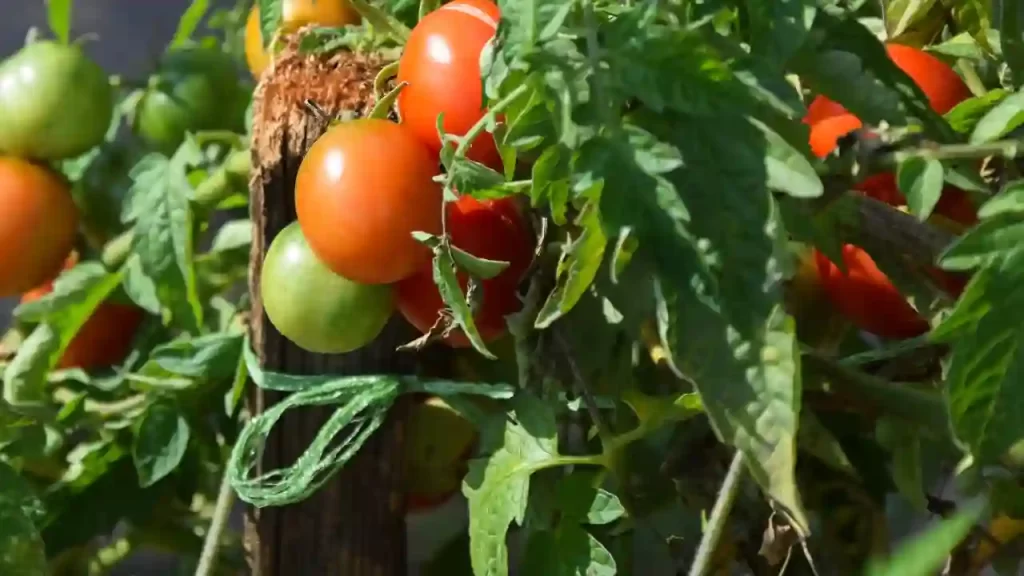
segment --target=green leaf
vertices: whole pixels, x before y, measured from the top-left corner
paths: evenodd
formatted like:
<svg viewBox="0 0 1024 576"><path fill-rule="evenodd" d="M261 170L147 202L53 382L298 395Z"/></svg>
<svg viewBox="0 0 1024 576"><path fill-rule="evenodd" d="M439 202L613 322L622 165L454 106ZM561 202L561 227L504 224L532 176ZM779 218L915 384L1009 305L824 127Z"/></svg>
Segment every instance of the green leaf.
<svg viewBox="0 0 1024 576"><path fill-rule="evenodd" d="M470 554L474 573L478 576L508 576L508 552L506 536L512 521L522 525L525 518L531 473L560 464L557 448L557 428L552 408L523 390L511 401L515 410L504 423L503 445L487 458L471 462L469 471L463 483L463 492L469 503Z"/></svg>
<svg viewBox="0 0 1024 576"><path fill-rule="evenodd" d="M615 576L617 572L616 562L612 555L603 544L578 525L563 523L553 531L544 530L534 531L529 534L523 560L523 574L542 574L546 576Z"/></svg>
<svg viewBox="0 0 1024 576"><path fill-rule="evenodd" d="M595 473L577 470L561 479L557 487L557 495L558 508L566 519L577 522L598 525L608 524L617 520L625 515L625 509L617 496L603 489L595 487Z"/></svg>
<svg viewBox="0 0 1024 576"><path fill-rule="evenodd" d="M991 50L988 39L988 33L991 28L991 9L989 0L942 0L948 8L955 24L955 29L965 31L971 35L985 50Z"/></svg>
<svg viewBox="0 0 1024 576"><path fill-rule="evenodd" d="M433 262L433 278L445 305L450 311L455 324L463 330L473 347L481 354L490 359L495 359L494 353L490 352L479 333L474 321L472 312L465 293L461 287L457 277L455 264L450 251L439 248L435 250Z"/></svg>
<svg viewBox="0 0 1024 576"><path fill-rule="evenodd" d="M46 0L47 8L47 18L49 27L60 42L67 45L70 41L70 32L72 21L72 14L73 0Z"/></svg>
<svg viewBox="0 0 1024 576"><path fill-rule="evenodd" d="M229 379L235 374L245 338L242 334L228 333L217 333L194 338L172 341L154 348L150 354L148 361L175 375L193 378L201 378L207 381L217 382Z"/></svg>
<svg viewBox="0 0 1024 576"><path fill-rule="evenodd" d="M133 251L139 258L140 268L156 287L156 294L161 304L178 324L190 332L198 332L203 324L203 309L199 300L194 258L193 217L190 202L193 191L187 176L189 166L199 164L202 153L190 137L170 159L154 153L145 157L132 169L132 201L137 218L134 231Z"/></svg>
<svg viewBox="0 0 1024 576"><path fill-rule="evenodd" d="M1024 239L1024 215L1012 213L999 213L983 220L964 235L953 242L940 256L939 261L942 267L947 270L969 270L986 264L1016 251Z"/></svg>
<svg viewBox="0 0 1024 576"><path fill-rule="evenodd" d="M563 253L558 265L556 287L549 295L535 321L535 328L545 329L572 309L594 281L603 261L608 241L602 228L599 210L596 204L588 203L577 219L576 224L583 229L579 237L564 246Z"/></svg>
<svg viewBox="0 0 1024 576"><path fill-rule="evenodd" d="M210 0L192 0L188 7L179 20L177 28L168 49L180 48L189 41L203 18L206 14L210 6Z"/></svg>
<svg viewBox="0 0 1024 576"><path fill-rule="evenodd" d="M258 0L258 6L260 18L260 26L263 45L265 49L269 47L275 36L276 32L281 24L283 16L283 6L286 0Z"/></svg>
<svg viewBox="0 0 1024 576"><path fill-rule="evenodd" d="M767 188L784 193L797 198L813 198L820 197L824 191L824 187L812 164L805 155L793 147L780 136L766 126L757 121L753 121L754 125L758 127L764 134L768 147L765 159L765 169L768 177Z"/></svg>
<svg viewBox="0 0 1024 576"><path fill-rule="evenodd" d="M0 498L0 573L23 576L46 576L49 572L45 547L39 531L29 516L18 502Z"/></svg>
<svg viewBox="0 0 1024 576"><path fill-rule="evenodd" d="M175 470L180 464L188 446L190 435L190 426L173 403L159 401L149 406L142 418L134 437L132 455L138 475L140 487L145 488L151 486Z"/></svg>
<svg viewBox="0 0 1024 576"><path fill-rule="evenodd" d="M1024 412L1024 391L1019 387L1020 374L1024 373L1024 355L1020 354L1024 341L1024 322L1019 315L999 312L1020 309L1024 304L1024 248L1018 248L1012 252L991 261L975 273L951 314L933 332L932 337L939 341L952 341L952 351L945 380L950 416L956 436L973 454L975 462L982 465L998 461L1008 448L1024 436L1024 421L1014 415Z"/></svg>
<svg viewBox="0 0 1024 576"><path fill-rule="evenodd" d="M1000 193L986 201L979 209L978 214L979 218L986 219L999 215L1016 213L1024 215L1024 180L1017 180L1008 183Z"/></svg>
<svg viewBox="0 0 1024 576"><path fill-rule="evenodd" d="M224 223L219 229L211 244L210 252L215 252L242 249L248 250L252 242L252 221L248 218L243 218Z"/></svg>
<svg viewBox="0 0 1024 576"><path fill-rule="evenodd" d="M999 15L1001 44L1003 56L1013 75L1014 83L1017 87L1024 86L1024 7L1018 2L1004 1L998 3L1001 8Z"/></svg>
<svg viewBox="0 0 1024 576"><path fill-rule="evenodd" d="M929 576L936 573L945 562L949 554L968 534L981 516L983 507L976 503L963 508L953 516L942 520L922 534L899 547L888 560L874 560L870 562L867 571L868 576Z"/></svg>
<svg viewBox="0 0 1024 576"><path fill-rule="evenodd" d="M889 450L892 456L891 469L893 480L900 493L909 500L917 510L923 512L927 510L927 502L925 494L921 455L921 441L915 427L891 418L881 418L876 425L876 433L880 443Z"/></svg>
<svg viewBox="0 0 1024 576"><path fill-rule="evenodd" d="M374 28L376 32L392 39L398 44L403 45L408 38L410 31L408 27L388 12L368 3L364 0L349 0L349 2L362 17L362 18Z"/></svg>
<svg viewBox="0 0 1024 576"><path fill-rule="evenodd" d="M973 132L978 124L991 110L1005 99L1010 93L1001 88L997 88L979 97L972 97L958 104L943 116L954 130L963 134Z"/></svg>
<svg viewBox="0 0 1024 576"><path fill-rule="evenodd" d="M848 457L839 441L829 428L825 426L813 411L802 411L800 418L800 424L798 434L798 442L801 449L817 458L830 467L856 478L860 477L857 470Z"/></svg>
<svg viewBox="0 0 1024 576"><path fill-rule="evenodd" d="M27 307L24 313L41 321L19 348L17 354L4 371L4 399L13 404L37 404L46 400L46 377L56 364L71 341L100 304L104 302L122 282L122 272L109 273L98 263L84 263L62 275L63 280L46 299L40 299L38 307Z"/></svg>
<svg viewBox="0 0 1024 576"><path fill-rule="evenodd" d="M999 140L1024 123L1024 93L1019 92L1009 95L993 107L979 120L971 134L969 140L970 144L981 144Z"/></svg>
<svg viewBox="0 0 1024 576"><path fill-rule="evenodd" d="M817 9L815 2L808 0L783 0L776 2L762 2L754 0L745 3L749 20L751 52L780 69L801 46L809 34Z"/></svg>
<svg viewBox="0 0 1024 576"><path fill-rule="evenodd" d="M0 500L20 508L26 517L32 522L37 523L44 520L46 512L43 503L33 487L13 468L7 462L0 460Z"/></svg>
<svg viewBox="0 0 1024 576"><path fill-rule="evenodd" d="M923 221L929 217L937 204L942 193L944 181L944 171L940 160L912 157L900 163L897 169L897 183L899 189L907 199L907 203L911 213Z"/></svg>

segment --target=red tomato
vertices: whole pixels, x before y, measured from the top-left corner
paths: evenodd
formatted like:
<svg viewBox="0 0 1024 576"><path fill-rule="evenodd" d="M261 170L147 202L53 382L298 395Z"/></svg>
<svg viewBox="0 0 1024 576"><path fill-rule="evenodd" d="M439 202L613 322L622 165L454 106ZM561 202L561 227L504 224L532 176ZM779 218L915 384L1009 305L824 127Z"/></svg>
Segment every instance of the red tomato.
<svg viewBox="0 0 1024 576"><path fill-rule="evenodd" d="M886 50L891 60L919 86L928 99L932 108L939 114L945 114L961 102L971 97L971 91L955 71L941 60L930 54L914 47L891 43L886 45ZM813 126L825 119L847 112L841 105L823 96L818 96L809 107L804 122Z"/></svg>
<svg viewBox="0 0 1024 576"><path fill-rule="evenodd" d="M487 0L456 0L425 16L412 30L399 61L397 82L409 82L398 95L397 104L401 119L436 155L442 147L436 128L438 114L444 113L444 132L461 137L485 115L480 65L481 52L494 35L500 15L497 5ZM492 135L485 132L475 139L467 154L469 158L499 169L501 161Z"/></svg>
<svg viewBox="0 0 1024 576"><path fill-rule="evenodd" d="M145 317L144 311L136 306L110 302L105 302L100 304L82 326L67 347L57 365L59 369L80 368L86 370L97 368L105 368L119 363L125 359L130 352L135 336ZM53 281L53 279L21 295L22 304L37 300L53 291ZM64 270L74 267L77 262L77 255L73 254L64 262Z"/></svg>
<svg viewBox="0 0 1024 576"><path fill-rule="evenodd" d="M56 276L74 246L79 220L79 212L70 194L69 186L58 176L40 165L12 157L0 157L0 297L15 296Z"/></svg>
<svg viewBox="0 0 1024 576"><path fill-rule="evenodd" d="M847 244L843 248L843 258L848 272L845 276L824 254L816 251L815 257L822 285L831 301L841 314L849 319L859 328L883 337L899 339L913 337L927 332L929 325L906 301L902 295L881 271L865 251L855 246Z"/></svg>
<svg viewBox="0 0 1024 576"><path fill-rule="evenodd" d="M295 189L297 218L308 244L319 259L335 273L355 282L365 284L389 284L410 276L431 260L430 250L412 238L413 231L441 234L442 189L432 178L440 172L437 161L409 130L395 123L379 119L362 119L339 124L331 128L314 143L299 167Z"/></svg>
<svg viewBox="0 0 1024 576"><path fill-rule="evenodd" d="M489 201L479 201L469 196L463 196L456 202L448 204L448 231L455 246L478 257L509 262L509 266L496 277L482 281L483 299L474 321L484 341L491 341L506 333L505 316L517 312L522 306L516 294L519 281L532 260L533 246L532 237L512 198ZM426 333L435 323L445 306L433 280L432 265L428 263L415 275L396 285L398 308L406 319L421 332ZM451 332L444 341L451 347L467 347L471 343L460 328ZM459 273L460 288L465 292L468 281L466 273Z"/></svg>

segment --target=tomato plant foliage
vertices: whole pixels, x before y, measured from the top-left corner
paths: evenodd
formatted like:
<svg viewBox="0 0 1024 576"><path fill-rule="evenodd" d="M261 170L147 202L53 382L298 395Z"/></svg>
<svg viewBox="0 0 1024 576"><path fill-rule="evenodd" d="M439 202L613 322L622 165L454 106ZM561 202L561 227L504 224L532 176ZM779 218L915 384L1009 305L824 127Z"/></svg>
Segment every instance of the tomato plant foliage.
<svg viewBox="0 0 1024 576"><path fill-rule="evenodd" d="M221 12L195 0L148 80L117 79L107 87L71 37L71 1L49 2L49 49L72 63L38 68L41 85L62 87L78 75L100 97L63 111L39 106L0 80L0 106L31 110L0 134L11 217L0 213L0 284L23 299L0 346L0 574L102 573L134 549L166 544L210 575L210 549L227 573L243 564L236 539L222 530L231 497L258 507L292 504L310 497L351 461L405 394L447 420L417 422L421 453L405 455L410 514L458 493L468 506L469 524L426 568L437 573L507 576L513 563L528 574L772 573L789 570L903 575L1017 570L1024 497L1019 486L1024 400L1021 390L1024 183L1019 155L1024 105L1024 19L1015 2L942 1L626 2L571 0L338 1L244 0ZM333 126L304 159L295 191L298 217L264 255L261 311L297 348L323 352L371 346L387 319L403 315L422 336L401 346L427 356L446 348L453 360L448 376L298 374L265 370L246 335L252 222L246 216L252 114L241 115L256 82L272 80L274 59L296 46L310 58L371 51L391 62L377 76L375 116ZM335 409L298 461L277 470L254 470L282 415L325 404ZM242 400L247 385L282 393L282 400L250 416ZM39 235L48 213L76 229L73 247ZM894 551L913 524L947 515ZM97 545L120 526L128 535ZM102 111L79 119L85 103Z"/></svg>

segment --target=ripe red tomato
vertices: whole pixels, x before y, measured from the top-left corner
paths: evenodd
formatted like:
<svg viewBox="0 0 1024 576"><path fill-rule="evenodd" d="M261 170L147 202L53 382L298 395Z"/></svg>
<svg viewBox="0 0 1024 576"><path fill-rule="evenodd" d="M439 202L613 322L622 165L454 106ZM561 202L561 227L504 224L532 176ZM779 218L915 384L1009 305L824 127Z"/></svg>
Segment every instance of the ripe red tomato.
<svg viewBox="0 0 1024 576"><path fill-rule="evenodd" d="M59 369L79 368L85 370L110 367L123 361L131 351L135 336L145 317L144 311L136 306L107 301L100 304L80 328L65 350L57 365ZM22 304L37 300L53 291L53 279L23 294L21 298ZM68 270L77 264L77 255L71 254L65 261L63 269Z"/></svg>
<svg viewBox="0 0 1024 576"><path fill-rule="evenodd" d="M305 350L318 353L345 353L361 348L378 336L394 312L394 294L391 286L359 284L329 271L313 254L298 223L292 222L275 237L266 253L261 274L261 298L264 311L273 325L284 336Z"/></svg>
<svg viewBox="0 0 1024 576"><path fill-rule="evenodd" d="M914 47L891 43L886 45L886 50L891 60L919 86L928 99L932 108L939 114L945 114L961 102L971 97L971 91L955 71L941 60L930 54ZM823 96L818 96L809 107L803 122L813 126L825 119L847 112L841 105Z"/></svg>
<svg viewBox="0 0 1024 576"><path fill-rule="evenodd" d="M289 32L294 31L303 26L313 24L329 27L339 27L352 24L358 24L361 20L361 16L347 0L285 0L282 5L282 17L281 24L284 31ZM258 5L254 5L250 12L246 23L245 36L245 52L247 64L254 77L258 78L270 63L270 57L263 42Z"/></svg>
<svg viewBox="0 0 1024 576"><path fill-rule="evenodd" d="M487 0L456 0L425 16L415 27L409 37L400 59L397 81L409 83L399 94L397 104L402 123L406 125L436 154L441 150L441 143L436 127L438 114L444 113L444 132L459 136L463 135L485 115L480 65L481 52L494 35L500 15L497 5ZM497 168L502 164L492 135L485 132L475 139L467 154L468 158Z"/></svg>
<svg viewBox="0 0 1024 576"><path fill-rule="evenodd" d="M39 165L13 157L0 157L0 297L15 296L44 282L58 274L66 258L73 248L79 221L79 212L70 194L69 186L56 174Z"/></svg>
<svg viewBox="0 0 1024 576"><path fill-rule="evenodd" d="M532 237L512 198L488 201L479 201L467 195L448 205L448 231L455 246L478 257L509 262L508 266L498 275L481 283L483 299L474 320L482 338L489 343L506 332L505 316L516 312L522 307L516 291L519 281L531 261L533 249ZM415 275L397 284L396 289L399 310L407 320L425 334L435 323L445 306L433 279L431 264L427 264ZM451 331L444 341L451 347L466 347L470 344L462 329ZM464 294L468 283L468 276L460 271L458 278Z"/></svg>
<svg viewBox="0 0 1024 576"><path fill-rule="evenodd" d="M386 284L396 282L410 276L431 260L431 252L427 247L414 240L411 233L418 230L438 235L441 231L442 190L432 178L439 173L439 164L424 145L406 128L389 121L377 119L361 119L334 126L316 141L300 165L296 181L295 196L298 221L312 250L328 268L350 280L365 284Z"/></svg>

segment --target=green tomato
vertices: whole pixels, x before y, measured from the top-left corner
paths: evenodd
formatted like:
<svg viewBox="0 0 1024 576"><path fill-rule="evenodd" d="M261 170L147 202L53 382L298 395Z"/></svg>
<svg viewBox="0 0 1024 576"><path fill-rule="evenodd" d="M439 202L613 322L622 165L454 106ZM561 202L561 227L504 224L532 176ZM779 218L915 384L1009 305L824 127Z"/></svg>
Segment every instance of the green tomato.
<svg viewBox="0 0 1024 576"><path fill-rule="evenodd" d="M40 41L29 44L0 64L0 153L39 160L59 160L79 156L103 141L113 117L114 105L114 92L104 71L86 56L79 46Z"/></svg>
<svg viewBox="0 0 1024 576"><path fill-rule="evenodd" d="M281 231L271 244L266 254L260 279L263 308L271 322L281 334L303 349L317 353L345 353L361 348L374 339L382 330L394 311L394 295L390 285L369 285L356 283L332 272L318 260L308 245L297 222L293 222Z"/></svg>
<svg viewBox="0 0 1024 576"><path fill-rule="evenodd" d="M230 57L223 53L207 48L189 47L166 53L161 62L159 74L152 77L136 111L135 129L145 142L154 148L168 154L173 153L185 138L186 133L210 130L243 131L248 92L242 88L238 74Z"/></svg>
<svg viewBox="0 0 1024 576"><path fill-rule="evenodd" d="M411 405L406 420L406 444L404 448L404 460L406 484L407 510L412 511L428 510L442 503L452 494L458 491L477 436L474 425L438 397L432 396Z"/></svg>

